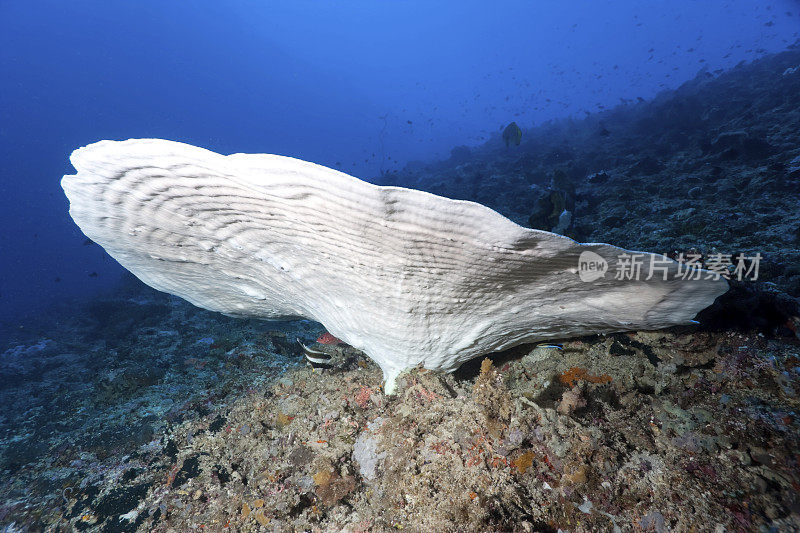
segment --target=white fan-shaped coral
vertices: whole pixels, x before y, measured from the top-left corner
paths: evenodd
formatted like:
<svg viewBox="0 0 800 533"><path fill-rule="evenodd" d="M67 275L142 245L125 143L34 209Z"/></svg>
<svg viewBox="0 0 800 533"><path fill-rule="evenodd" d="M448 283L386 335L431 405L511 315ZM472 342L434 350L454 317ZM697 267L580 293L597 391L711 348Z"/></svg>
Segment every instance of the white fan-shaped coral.
<svg viewBox="0 0 800 533"><path fill-rule="evenodd" d="M383 368L388 393L401 370L416 366L451 372L468 359L525 342L611 331L658 328L686 323L728 288L725 280L675 280L677 264L652 254L637 254L643 266L639 280L614 280L624 250L605 244L581 244L560 235L523 228L481 204L448 199L416 190L376 186L322 166L282 156L255 154L222 155L182 143L153 139L102 141L76 150L70 158L78 173L62 178L72 217L84 233L148 285L184 298L198 306L230 315L269 318L300 316L319 321L335 336L364 351ZM582 281L577 268L581 252L593 252L609 264L607 274L593 281ZM650 271L651 260L661 268Z"/></svg>

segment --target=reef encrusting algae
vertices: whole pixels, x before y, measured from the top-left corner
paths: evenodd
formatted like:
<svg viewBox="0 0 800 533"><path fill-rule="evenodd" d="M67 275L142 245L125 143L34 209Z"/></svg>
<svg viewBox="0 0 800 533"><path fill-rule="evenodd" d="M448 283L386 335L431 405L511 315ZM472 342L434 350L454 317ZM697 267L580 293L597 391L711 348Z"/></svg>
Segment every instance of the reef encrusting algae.
<svg viewBox="0 0 800 533"><path fill-rule="evenodd" d="M796 417L800 347L796 341L685 330L587 338L566 343L561 352L549 347L530 347L484 360L454 376L418 370L402 376L396 398L380 395L380 370L360 353L346 346L327 347L335 366L330 371L296 367L272 384L257 387L228 404L210 405L208 413L168 428L162 438L139 448L103 479L66 491L58 523L67 528L93 525L99 530L183 531L189 528L248 531L382 531L400 529L415 531L588 531L620 529L756 529L761 525L785 530L799 525L797 444L800 431Z"/></svg>

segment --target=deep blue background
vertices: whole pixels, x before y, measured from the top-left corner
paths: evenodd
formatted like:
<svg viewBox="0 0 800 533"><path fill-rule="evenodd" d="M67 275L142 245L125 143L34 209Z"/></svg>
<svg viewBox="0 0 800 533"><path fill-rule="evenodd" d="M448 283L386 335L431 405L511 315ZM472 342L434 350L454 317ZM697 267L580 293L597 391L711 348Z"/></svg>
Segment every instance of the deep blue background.
<svg viewBox="0 0 800 533"><path fill-rule="evenodd" d="M0 320L13 320L56 302L95 294L114 285L123 270L98 247L81 245L84 239L67 214L67 202L59 186L59 178L72 170L67 158L73 149L97 140L155 137L184 141L221 152L269 152L309 159L370 180L411 160L446 157L455 144L482 144L512 119L524 127L617 104L621 98L649 97L693 77L701 68L718 69L783 49L797 39L800 22L798 1L713 0L633 1L418 1L412 2L342 1L228 2L224 1L0 0L0 307Z"/></svg>

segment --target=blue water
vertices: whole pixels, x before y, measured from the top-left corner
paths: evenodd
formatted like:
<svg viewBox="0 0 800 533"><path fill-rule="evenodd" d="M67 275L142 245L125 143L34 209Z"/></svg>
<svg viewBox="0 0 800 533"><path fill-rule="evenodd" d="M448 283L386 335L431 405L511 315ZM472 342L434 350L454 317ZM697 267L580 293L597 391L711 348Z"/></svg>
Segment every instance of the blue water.
<svg viewBox="0 0 800 533"><path fill-rule="evenodd" d="M0 5L0 227L0 320L13 323L25 315L114 288L124 271L97 246L88 244L67 214L67 202L58 184L61 176L72 171L67 158L73 149L97 140L154 137L183 141L221 152L266 152L294 156L337 168L371 181L392 181L386 175L411 161L447 158L454 146L499 142L499 129L513 120L524 129L551 119L583 116L638 98L649 99L662 90L676 88L703 68L713 72L786 48L798 38L800 7L796 1L755 2L751 0L647 2L628 1L522 2L403 2L305 1L267 2L59 1L1 0Z"/></svg>

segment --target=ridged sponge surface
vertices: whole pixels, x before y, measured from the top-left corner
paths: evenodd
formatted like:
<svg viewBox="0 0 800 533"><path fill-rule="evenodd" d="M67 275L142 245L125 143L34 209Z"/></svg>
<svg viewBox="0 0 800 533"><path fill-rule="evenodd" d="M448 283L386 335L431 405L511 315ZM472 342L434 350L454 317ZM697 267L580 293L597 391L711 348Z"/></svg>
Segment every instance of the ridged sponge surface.
<svg viewBox="0 0 800 533"><path fill-rule="evenodd" d="M70 214L82 231L146 284L181 297L201 307L230 315L262 318L305 317L321 322L332 334L364 352L382 366L389 390L399 372L414 365L449 372L471 358L526 342L624 330L655 329L688 322L728 288L726 281L714 279L684 280L677 277L678 264L657 255L628 251L605 244L582 244L556 234L524 228L478 203L453 200L412 189L376 186L332 169L288 157L260 154L222 155L183 143L154 139L98 142L74 151L71 160L78 173L65 176L61 183L70 201ZM586 258L608 265L603 277L583 282L578 258ZM637 280L632 269L626 274L624 254L634 255L642 266Z"/></svg>

